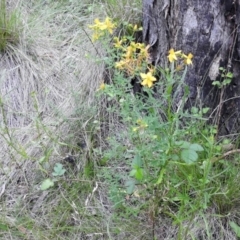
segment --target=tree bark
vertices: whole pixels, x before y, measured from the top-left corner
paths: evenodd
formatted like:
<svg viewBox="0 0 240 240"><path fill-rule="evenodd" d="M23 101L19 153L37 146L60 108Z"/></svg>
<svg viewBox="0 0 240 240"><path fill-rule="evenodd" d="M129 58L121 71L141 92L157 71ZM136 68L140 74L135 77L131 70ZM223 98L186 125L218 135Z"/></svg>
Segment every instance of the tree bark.
<svg viewBox="0 0 240 240"><path fill-rule="evenodd" d="M189 107L195 105L209 107L212 109L211 120L220 119L216 122L219 126L220 135L238 132L240 128L239 112L240 108L240 33L239 25L240 21L240 0L143 0L143 41L151 46L150 51L152 64L162 66L166 65L166 57L169 49L181 50L186 53L190 52L194 55L193 66L189 68L186 78L186 83L189 87L190 93L186 106ZM228 71L232 72L234 76L231 84L224 88L220 89L212 85L212 81L221 81L221 75L218 67L222 67Z"/></svg>

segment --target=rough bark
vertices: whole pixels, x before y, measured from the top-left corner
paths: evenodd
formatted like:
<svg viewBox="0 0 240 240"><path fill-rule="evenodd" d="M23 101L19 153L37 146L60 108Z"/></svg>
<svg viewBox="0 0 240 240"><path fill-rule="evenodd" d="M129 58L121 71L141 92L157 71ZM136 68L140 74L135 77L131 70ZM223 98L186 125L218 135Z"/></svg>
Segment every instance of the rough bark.
<svg viewBox="0 0 240 240"><path fill-rule="evenodd" d="M190 92L189 98L187 102L187 106L199 104L210 107L213 111L212 117L216 119L221 116L219 123L219 130L221 134L227 134L239 131L240 127L239 113L240 107L240 33L239 25L240 21L240 0L155 0L143 0L143 41L151 46L151 60L153 64L164 66L169 48L180 49L187 53L190 52L194 54L194 64L189 69L186 79ZM221 80L218 67L222 67L234 73L234 78L230 85L222 90L212 86L212 82L216 80Z"/></svg>

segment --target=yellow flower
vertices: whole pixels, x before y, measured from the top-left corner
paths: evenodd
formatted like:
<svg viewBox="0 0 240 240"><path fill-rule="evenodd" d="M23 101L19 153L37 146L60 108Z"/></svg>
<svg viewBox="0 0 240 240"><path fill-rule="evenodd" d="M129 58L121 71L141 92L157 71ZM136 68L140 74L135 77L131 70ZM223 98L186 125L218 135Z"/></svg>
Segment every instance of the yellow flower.
<svg viewBox="0 0 240 240"><path fill-rule="evenodd" d="M153 75L152 77L152 73L150 72L146 73L148 74L140 73L140 75L143 81L142 80L141 85L146 86L150 87L148 88L152 87L154 81L156 81L156 79Z"/></svg>
<svg viewBox="0 0 240 240"><path fill-rule="evenodd" d="M104 90L105 89L105 85L104 82L100 84L99 90Z"/></svg>
<svg viewBox="0 0 240 240"><path fill-rule="evenodd" d="M122 60L120 61L115 63L115 68L119 69L123 69L125 64L126 64L126 62Z"/></svg>
<svg viewBox="0 0 240 240"><path fill-rule="evenodd" d="M137 125L138 124L140 128L147 128L148 126L149 125L145 123L142 119L138 119L137 121Z"/></svg>
<svg viewBox="0 0 240 240"><path fill-rule="evenodd" d="M138 27L136 23L133 28L133 31L137 31L138 29Z"/></svg>
<svg viewBox="0 0 240 240"><path fill-rule="evenodd" d="M147 125L142 119L138 119L136 122L138 126L133 128L133 132L140 131L141 131L148 127L148 123Z"/></svg>
<svg viewBox="0 0 240 240"><path fill-rule="evenodd" d="M136 53L136 48L134 44L133 46L131 42L131 45L127 47L126 53L123 55L126 59L131 59L134 55L135 51Z"/></svg>
<svg viewBox="0 0 240 240"><path fill-rule="evenodd" d="M134 132L138 131L139 127L134 127L133 129L133 133Z"/></svg>
<svg viewBox="0 0 240 240"><path fill-rule="evenodd" d="M182 55L184 59L185 57L184 62L186 65L191 65L192 63L193 54L189 53L187 56L183 54L184 55Z"/></svg>
<svg viewBox="0 0 240 240"><path fill-rule="evenodd" d="M99 39L102 35L101 33L97 32L95 33L94 33L92 37L92 41L94 42Z"/></svg>
<svg viewBox="0 0 240 240"><path fill-rule="evenodd" d="M113 32L114 27L115 29L115 24L112 23L110 18L108 17L107 17L104 22L101 22L98 18L94 20L95 25L94 23L94 25L91 25L88 27L96 31L102 30L100 31L108 30L108 31L111 35Z"/></svg>
<svg viewBox="0 0 240 240"><path fill-rule="evenodd" d="M100 30L104 30L107 29L111 35L112 33L113 35L113 29L115 28L115 24L112 23L110 18L108 16L105 20L104 25L105 23L104 27L105 28Z"/></svg>
<svg viewBox="0 0 240 240"><path fill-rule="evenodd" d="M173 61L177 60L177 56L181 54L181 49L180 51L176 51L175 53L174 49L170 49L169 52L168 58L170 62L175 62Z"/></svg>
<svg viewBox="0 0 240 240"><path fill-rule="evenodd" d="M94 20L95 25L94 23L94 25L89 25L89 28L92 29L96 30L100 29L100 28L102 24L99 20L98 18Z"/></svg>
<svg viewBox="0 0 240 240"><path fill-rule="evenodd" d="M105 89L106 87L105 83L103 82L102 82L97 90L97 91L101 91Z"/></svg>
<svg viewBox="0 0 240 240"><path fill-rule="evenodd" d="M116 48L121 48L122 46L122 44L123 40L119 40L119 38L117 37L115 37L114 40L115 41L114 46Z"/></svg>
<svg viewBox="0 0 240 240"><path fill-rule="evenodd" d="M138 26L136 23L134 26L131 24L129 24L128 27L132 28L133 32L139 31L142 30L142 27L138 27Z"/></svg>
<svg viewBox="0 0 240 240"><path fill-rule="evenodd" d="M137 50L138 47L139 49L139 43L133 42L131 42L130 45L135 53L136 49Z"/></svg>
<svg viewBox="0 0 240 240"><path fill-rule="evenodd" d="M139 50L140 48L140 55L147 59L149 58L149 54L148 51L150 47L150 45L145 46L143 45L144 46L140 45Z"/></svg>

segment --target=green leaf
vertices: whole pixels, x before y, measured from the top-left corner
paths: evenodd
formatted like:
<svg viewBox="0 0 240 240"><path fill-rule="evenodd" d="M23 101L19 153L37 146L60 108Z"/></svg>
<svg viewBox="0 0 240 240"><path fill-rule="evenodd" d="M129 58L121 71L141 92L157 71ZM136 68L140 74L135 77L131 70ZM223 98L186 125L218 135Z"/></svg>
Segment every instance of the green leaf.
<svg viewBox="0 0 240 240"><path fill-rule="evenodd" d="M205 114L211 109L207 107L202 109L202 113Z"/></svg>
<svg viewBox="0 0 240 240"><path fill-rule="evenodd" d="M231 83L231 79L225 79L222 84L224 85L222 86L225 86Z"/></svg>
<svg viewBox="0 0 240 240"><path fill-rule="evenodd" d="M40 158L39 161L40 164L44 162L46 158L44 157L46 156L44 156Z"/></svg>
<svg viewBox="0 0 240 240"><path fill-rule="evenodd" d="M226 74L227 79L228 78L233 78L233 73L229 72Z"/></svg>
<svg viewBox="0 0 240 240"><path fill-rule="evenodd" d="M179 156L176 154L172 154L171 156L171 160L174 161L179 161Z"/></svg>
<svg viewBox="0 0 240 240"><path fill-rule="evenodd" d="M132 177L134 177L136 173L137 170L136 169L132 169L129 175Z"/></svg>
<svg viewBox="0 0 240 240"><path fill-rule="evenodd" d="M143 169L141 168L140 168L136 169L135 177L137 181L138 179L139 181L143 179Z"/></svg>
<svg viewBox="0 0 240 240"><path fill-rule="evenodd" d="M184 88L184 92L185 96L188 96L190 93L189 86L185 85Z"/></svg>
<svg viewBox="0 0 240 240"><path fill-rule="evenodd" d="M0 230L5 231L7 231L9 229L7 225L0 223Z"/></svg>
<svg viewBox="0 0 240 240"><path fill-rule="evenodd" d="M42 182L41 186L41 190L44 190L42 191L49 189L49 188L54 186L54 182L50 179L48 179L50 178L46 179Z"/></svg>
<svg viewBox="0 0 240 240"><path fill-rule="evenodd" d="M126 187L127 194L132 194L134 192L135 186L135 181L131 180L128 180L125 184L125 185L127 188Z"/></svg>
<svg viewBox="0 0 240 240"><path fill-rule="evenodd" d="M221 83L219 81L216 81L212 82L212 85L215 85L219 87L221 86Z"/></svg>
<svg viewBox="0 0 240 240"><path fill-rule="evenodd" d="M185 141L178 141L174 143L181 148L189 148L191 144L189 142Z"/></svg>
<svg viewBox="0 0 240 240"><path fill-rule="evenodd" d="M230 143L230 140L228 139L224 139L222 143L225 145Z"/></svg>
<svg viewBox="0 0 240 240"><path fill-rule="evenodd" d="M190 149L185 149L181 151L181 158L185 163L190 164L196 161L197 161L198 157L198 155L194 150Z"/></svg>
<svg viewBox="0 0 240 240"><path fill-rule="evenodd" d="M156 184L161 184L163 179L164 174L166 170L165 168L162 168L160 172L158 180L157 180Z"/></svg>
<svg viewBox="0 0 240 240"><path fill-rule="evenodd" d="M138 155L136 155L133 160L132 165L133 168L137 168L142 166L142 161L140 156Z"/></svg>
<svg viewBox="0 0 240 240"><path fill-rule="evenodd" d="M66 169L64 169L62 164L58 163L56 163L54 167L54 172L51 174L54 176L60 176L64 175L64 174L66 171Z"/></svg>
<svg viewBox="0 0 240 240"><path fill-rule="evenodd" d="M191 144L189 148L189 149L193 150L197 152L198 151L204 151L203 147L201 145L194 143L196 144Z"/></svg>
<svg viewBox="0 0 240 240"><path fill-rule="evenodd" d="M236 233L237 237L240 237L240 227L235 223L231 221L230 223L229 223L234 232Z"/></svg>
<svg viewBox="0 0 240 240"><path fill-rule="evenodd" d="M192 115L193 114L197 114L199 110L198 109L197 107L192 107L191 110Z"/></svg>

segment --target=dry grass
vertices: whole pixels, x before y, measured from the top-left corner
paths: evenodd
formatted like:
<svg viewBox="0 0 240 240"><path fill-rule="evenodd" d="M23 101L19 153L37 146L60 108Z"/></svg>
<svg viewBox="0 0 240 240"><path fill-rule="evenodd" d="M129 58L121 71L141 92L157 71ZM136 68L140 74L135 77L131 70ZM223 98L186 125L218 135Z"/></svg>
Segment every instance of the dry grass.
<svg viewBox="0 0 240 240"><path fill-rule="evenodd" d="M91 22L94 15L90 12L84 14L84 10L89 6L90 2L86 1L79 4L73 1L69 4L52 1L45 2L41 1L19 1L17 5L20 12L23 27L20 42L17 46L8 45L6 51L1 54L0 69L1 121L0 139L1 149L0 155L1 159L0 176L1 188L0 192L2 211L5 215L6 226L16 227L16 232L25 230L18 229L17 222L20 218L36 211L40 211L41 222L49 223L43 216L48 212L48 207L39 207L46 198L42 198L45 193L39 192L39 183L44 177L39 169L38 161L47 151L51 149L50 163L62 160L67 152L61 151L65 137L76 134L70 132L77 122L80 129L81 122L87 121L87 117L92 117L83 114L90 108L94 101L94 94L102 80L103 64L96 65L85 57L86 54L96 55L91 43L85 33L87 24ZM1 237L17 239L10 231ZM28 205L29 201L34 201L31 212ZM28 239L38 239L37 235ZM72 147L67 147L63 150L68 150ZM55 204L59 201L54 199ZM81 111L82 115L76 112ZM47 201L49 205L52 201ZM12 5L13 1L8 3ZM85 130L79 129L79 132Z"/></svg>

